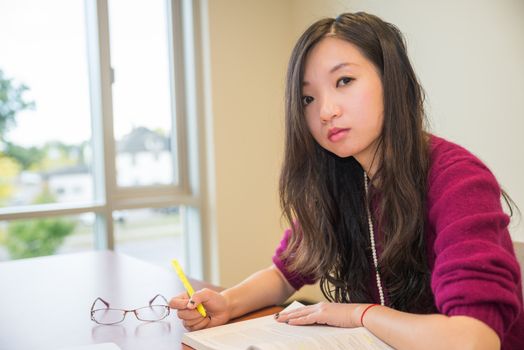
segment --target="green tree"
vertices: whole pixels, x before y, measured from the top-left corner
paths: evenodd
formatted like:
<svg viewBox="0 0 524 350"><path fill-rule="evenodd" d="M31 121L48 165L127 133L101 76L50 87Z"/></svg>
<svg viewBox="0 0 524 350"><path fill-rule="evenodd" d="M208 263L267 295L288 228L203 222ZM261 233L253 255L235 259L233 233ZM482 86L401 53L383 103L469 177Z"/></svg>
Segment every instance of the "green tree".
<svg viewBox="0 0 524 350"><path fill-rule="evenodd" d="M66 237L70 235L75 229L76 223L72 220L61 218L46 218L42 219L35 219L15 221L9 224L5 241L6 246L10 255L11 259L17 259L48 255L54 254L63 243ZM39 204L56 202L49 190L45 188L35 201L35 204Z"/></svg>
<svg viewBox="0 0 524 350"><path fill-rule="evenodd" d="M28 148L16 145L10 142L6 142L4 151L5 155L17 161L21 166L23 170L29 170L33 167L35 167L43 160L45 156L45 152L43 150L33 146Z"/></svg>
<svg viewBox="0 0 524 350"><path fill-rule="evenodd" d="M4 74L3 70L0 69L0 141L5 143L5 134L10 128L16 124L16 115L21 111L34 108L35 105L33 101L27 101L24 97L25 92L29 90L27 86L14 82L13 79L7 78Z"/></svg>
<svg viewBox="0 0 524 350"><path fill-rule="evenodd" d="M46 218L44 219L36 219L16 221L9 224L8 228L8 232L6 240L6 245L10 255L11 259L19 259L54 254L61 245L67 236L72 233L75 227L75 223L69 220L58 218Z"/></svg>
<svg viewBox="0 0 524 350"><path fill-rule="evenodd" d="M20 157L11 155L6 152L9 148L5 141L5 135L8 130L16 124L16 115L21 111L27 109L34 108L35 104L31 101L27 101L24 97L24 93L29 90L26 85L14 83L13 79L8 79L0 68L0 203L4 203L13 191L12 181L19 173L20 167L17 163L24 165L24 162L20 162ZM14 153L20 153L19 149Z"/></svg>

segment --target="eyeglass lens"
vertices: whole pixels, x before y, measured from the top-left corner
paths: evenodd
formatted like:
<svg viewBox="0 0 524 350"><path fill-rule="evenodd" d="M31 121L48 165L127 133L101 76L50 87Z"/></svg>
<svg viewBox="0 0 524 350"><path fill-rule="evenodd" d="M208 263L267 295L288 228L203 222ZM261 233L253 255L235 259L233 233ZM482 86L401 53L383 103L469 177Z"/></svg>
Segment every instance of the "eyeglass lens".
<svg viewBox="0 0 524 350"><path fill-rule="evenodd" d="M166 306L158 305L150 305L152 306L144 307L135 310L136 317L140 320L145 321L157 321L162 319L167 316L168 310Z"/></svg>
<svg viewBox="0 0 524 350"><path fill-rule="evenodd" d="M164 318L168 315L168 307L160 305L153 305L151 306L143 307L135 310L135 314L138 319L142 321L158 321ZM115 324L123 321L125 317L125 311L116 309L99 309L93 311L93 317L95 321L101 324Z"/></svg>
<svg viewBox="0 0 524 350"><path fill-rule="evenodd" d="M95 321L101 324L113 324L118 323L124 320L125 316L125 311L112 309L98 309L100 310L95 310L93 313L93 317Z"/></svg>

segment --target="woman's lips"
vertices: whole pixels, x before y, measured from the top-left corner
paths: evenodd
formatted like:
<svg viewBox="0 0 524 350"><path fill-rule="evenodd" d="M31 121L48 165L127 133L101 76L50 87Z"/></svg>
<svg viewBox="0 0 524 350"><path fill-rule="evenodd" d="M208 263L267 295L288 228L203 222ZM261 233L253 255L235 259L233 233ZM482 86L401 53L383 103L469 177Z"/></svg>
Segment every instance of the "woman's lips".
<svg viewBox="0 0 524 350"><path fill-rule="evenodd" d="M333 128L328 130L328 139L332 142L336 142L340 140L349 132L350 128L344 128L346 129L340 128Z"/></svg>

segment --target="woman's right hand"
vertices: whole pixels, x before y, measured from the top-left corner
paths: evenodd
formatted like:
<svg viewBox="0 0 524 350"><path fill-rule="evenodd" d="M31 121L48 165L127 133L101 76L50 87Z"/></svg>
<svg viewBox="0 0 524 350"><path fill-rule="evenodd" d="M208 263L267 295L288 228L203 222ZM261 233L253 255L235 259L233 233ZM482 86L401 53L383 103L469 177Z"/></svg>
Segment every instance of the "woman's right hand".
<svg viewBox="0 0 524 350"><path fill-rule="evenodd" d="M170 308L177 310L177 315L182 321L185 328L191 331L218 326L226 323L230 320L231 314L226 297L219 293L209 289L205 288L194 293L191 299L187 293L182 293L172 298L169 303ZM203 317L196 309L198 304L202 304L206 310L207 317Z"/></svg>

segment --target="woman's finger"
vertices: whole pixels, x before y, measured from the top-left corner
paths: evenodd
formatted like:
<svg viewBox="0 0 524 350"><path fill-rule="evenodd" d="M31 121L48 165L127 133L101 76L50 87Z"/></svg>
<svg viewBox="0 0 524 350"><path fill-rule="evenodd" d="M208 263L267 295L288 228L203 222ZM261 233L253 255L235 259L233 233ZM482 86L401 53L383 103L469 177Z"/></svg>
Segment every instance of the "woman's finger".
<svg viewBox="0 0 524 350"><path fill-rule="evenodd" d="M298 309L279 314L279 315L280 316L276 317L279 322L285 322L291 319L302 317L311 313L314 312L314 308L310 307L312 306L309 306Z"/></svg>
<svg viewBox="0 0 524 350"><path fill-rule="evenodd" d="M191 331L194 331L206 328L210 321L210 317L202 317L201 315L199 320L189 321L184 321L183 324L185 328Z"/></svg>
<svg viewBox="0 0 524 350"><path fill-rule="evenodd" d="M188 320L202 319L203 318L202 316L197 310L193 309L193 310L186 309L184 310L178 310L177 313L178 318L185 321Z"/></svg>
<svg viewBox="0 0 524 350"><path fill-rule="evenodd" d="M291 325L306 325L313 324L317 323L318 315L316 312L315 312L295 318L289 319L287 323Z"/></svg>
<svg viewBox="0 0 524 350"><path fill-rule="evenodd" d="M169 307L173 309L185 309L189 300L187 293L182 293L172 298L169 302Z"/></svg>

